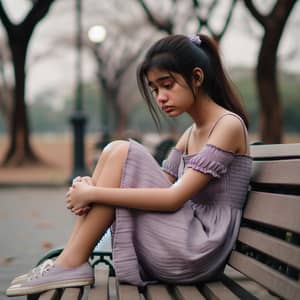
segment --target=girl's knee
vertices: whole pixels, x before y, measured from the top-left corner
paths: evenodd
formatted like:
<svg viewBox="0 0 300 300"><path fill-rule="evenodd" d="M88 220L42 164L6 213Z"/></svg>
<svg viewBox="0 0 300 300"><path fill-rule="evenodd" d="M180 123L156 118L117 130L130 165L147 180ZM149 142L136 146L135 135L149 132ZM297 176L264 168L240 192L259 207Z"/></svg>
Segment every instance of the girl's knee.
<svg viewBox="0 0 300 300"><path fill-rule="evenodd" d="M114 155L121 156L127 156L129 146L129 142L127 141L121 140L117 140L108 144L103 150L103 154L106 155L111 155L116 156Z"/></svg>

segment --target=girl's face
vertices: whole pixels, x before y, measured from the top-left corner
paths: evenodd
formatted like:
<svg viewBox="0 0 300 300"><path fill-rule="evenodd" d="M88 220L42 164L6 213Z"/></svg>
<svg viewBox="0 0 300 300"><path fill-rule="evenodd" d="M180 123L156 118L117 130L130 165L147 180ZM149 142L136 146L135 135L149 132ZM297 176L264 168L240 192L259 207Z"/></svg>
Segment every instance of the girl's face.
<svg viewBox="0 0 300 300"><path fill-rule="evenodd" d="M156 69L151 69L147 74L148 81L152 94L156 100L158 105L168 116L173 117L178 116L184 112L188 112L191 111L194 103L194 96L190 88L185 81L182 76L176 73L171 73L167 71Z"/></svg>

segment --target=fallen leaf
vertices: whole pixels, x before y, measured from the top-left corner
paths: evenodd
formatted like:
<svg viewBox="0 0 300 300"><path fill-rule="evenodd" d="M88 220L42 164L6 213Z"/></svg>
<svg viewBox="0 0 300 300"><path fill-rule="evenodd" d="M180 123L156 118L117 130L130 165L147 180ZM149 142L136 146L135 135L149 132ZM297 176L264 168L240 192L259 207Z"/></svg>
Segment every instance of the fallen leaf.
<svg viewBox="0 0 300 300"><path fill-rule="evenodd" d="M45 241L46 242L42 242L41 246L43 249L47 249L48 250L52 248L53 248L53 244L51 242Z"/></svg>
<svg viewBox="0 0 300 300"><path fill-rule="evenodd" d="M31 213L31 217L35 218L40 217L40 212L36 210L32 210Z"/></svg>
<svg viewBox="0 0 300 300"><path fill-rule="evenodd" d="M0 257L0 265L7 265L11 264L14 260L16 258L12 257Z"/></svg>

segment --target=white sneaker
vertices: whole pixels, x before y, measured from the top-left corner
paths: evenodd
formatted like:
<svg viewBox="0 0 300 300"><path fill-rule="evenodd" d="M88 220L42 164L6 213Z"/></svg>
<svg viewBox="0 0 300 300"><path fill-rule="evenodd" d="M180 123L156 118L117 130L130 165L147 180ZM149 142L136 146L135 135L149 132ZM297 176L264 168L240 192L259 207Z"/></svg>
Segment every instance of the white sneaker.
<svg viewBox="0 0 300 300"><path fill-rule="evenodd" d="M29 277L36 273L38 273L41 268L50 263L52 263L49 261L54 261L54 259L48 259L36 267L32 269L32 270L25 274L20 275L16 277L11 281L11 285L19 283L25 280Z"/></svg>
<svg viewBox="0 0 300 300"><path fill-rule="evenodd" d="M37 271L34 272L30 271L31 275L27 276L27 278L21 282L13 284L7 289L6 294L8 296L19 296L23 295L39 293L52 289L70 287L75 287L88 285L92 285L94 282L94 274L93 269L89 263L87 262L78 267L74 268L65 268L61 266L56 264L50 260L50 262L44 265Z"/></svg>

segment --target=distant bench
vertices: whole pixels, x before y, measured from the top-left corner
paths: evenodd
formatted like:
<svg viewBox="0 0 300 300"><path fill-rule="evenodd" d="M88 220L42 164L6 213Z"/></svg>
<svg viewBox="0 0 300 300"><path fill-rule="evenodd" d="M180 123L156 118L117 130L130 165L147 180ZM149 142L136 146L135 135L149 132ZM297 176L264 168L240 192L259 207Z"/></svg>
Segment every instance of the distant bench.
<svg viewBox="0 0 300 300"><path fill-rule="evenodd" d="M230 255L225 272L218 281L187 286L183 285L167 285L163 284L149 285L144 291L140 291L136 286L118 283L113 274L113 269L100 269L96 267L96 282L94 288L70 288L49 291L39 295L30 295L28 299L40 299L44 300L63 299L101 299L139 300L145 299L150 300L169 300L173 299L180 300L213 299L258 299L262 298L273 299L300 299L300 280L299 276L300 262L300 144L280 144L278 145L259 145L251 146L251 155L253 159L253 173L251 179L251 189L244 212L238 240L235 248ZM99 261L111 256L111 253L104 253ZM58 254L53 252L45 259Z"/></svg>

